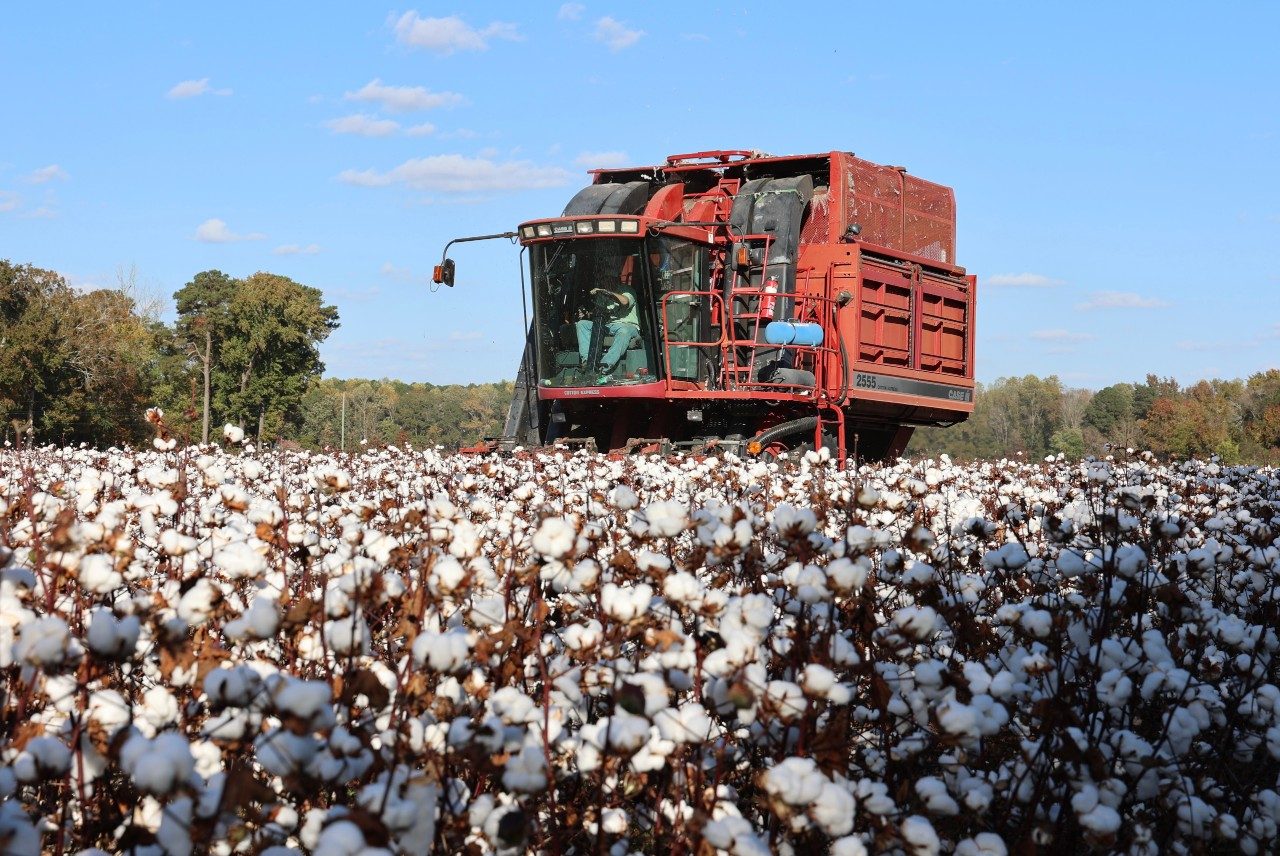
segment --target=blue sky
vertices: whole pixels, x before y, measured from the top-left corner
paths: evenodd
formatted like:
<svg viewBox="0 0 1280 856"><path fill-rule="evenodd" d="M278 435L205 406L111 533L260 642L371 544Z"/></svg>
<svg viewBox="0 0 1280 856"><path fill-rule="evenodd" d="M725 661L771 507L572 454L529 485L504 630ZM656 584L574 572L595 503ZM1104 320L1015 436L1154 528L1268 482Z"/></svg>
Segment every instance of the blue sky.
<svg viewBox="0 0 1280 856"><path fill-rule="evenodd" d="M882 4L495 3L393 7L315 2L303 4L33 4L9 8L0 38L0 98L7 126L0 138L0 257L56 269L82 288L115 282L117 269L134 267L143 287L166 298L199 271L215 267L236 276L267 269L320 288L340 310L342 326L321 349L329 374L450 383L512 378L522 342L518 252L502 241L460 247L458 288L431 293L426 278L449 237L506 230L524 219L557 214L595 166L656 163L672 153L717 148L757 149L779 154L846 149L957 189L958 261L980 277L978 379L1034 373L1093 388L1154 373L1191 382L1203 377L1243 377L1280 363L1280 5L1256 3L916 3Z"/></svg>

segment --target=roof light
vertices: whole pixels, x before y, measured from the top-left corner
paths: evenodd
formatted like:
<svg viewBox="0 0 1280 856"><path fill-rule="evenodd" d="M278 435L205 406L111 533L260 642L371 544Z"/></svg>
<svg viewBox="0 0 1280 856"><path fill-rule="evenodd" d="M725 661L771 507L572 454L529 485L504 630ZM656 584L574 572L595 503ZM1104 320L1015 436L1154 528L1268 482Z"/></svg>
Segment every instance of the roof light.
<svg viewBox="0 0 1280 856"><path fill-rule="evenodd" d="M534 237L536 233L535 227L531 226L523 226L521 230L522 237L526 239L530 239Z"/></svg>
<svg viewBox="0 0 1280 856"><path fill-rule="evenodd" d="M617 231L617 221L609 220L600 220L597 225L597 231L601 233L613 233Z"/></svg>
<svg viewBox="0 0 1280 856"><path fill-rule="evenodd" d="M538 237L549 237L552 233L551 224L538 224L536 228Z"/></svg>
<svg viewBox="0 0 1280 856"><path fill-rule="evenodd" d="M635 220L624 220L620 222L620 231L623 233L637 233L638 231L639 222Z"/></svg>
<svg viewBox="0 0 1280 856"><path fill-rule="evenodd" d="M575 225L577 233L582 234L591 233L593 230L593 225L592 221L577 221Z"/></svg>

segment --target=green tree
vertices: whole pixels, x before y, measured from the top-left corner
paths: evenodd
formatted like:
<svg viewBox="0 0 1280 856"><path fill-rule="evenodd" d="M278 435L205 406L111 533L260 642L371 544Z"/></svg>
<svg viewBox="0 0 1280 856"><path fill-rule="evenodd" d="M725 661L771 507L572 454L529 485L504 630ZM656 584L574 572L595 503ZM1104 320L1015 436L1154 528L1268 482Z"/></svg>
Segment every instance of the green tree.
<svg viewBox="0 0 1280 856"><path fill-rule="evenodd" d="M221 356L227 340L232 334L231 303L236 291L237 282L217 269L199 273L174 295L177 310L176 335L181 348L196 364L201 386L201 443L208 443L212 418L215 381L221 380L226 395L226 371L217 371L221 366Z"/></svg>

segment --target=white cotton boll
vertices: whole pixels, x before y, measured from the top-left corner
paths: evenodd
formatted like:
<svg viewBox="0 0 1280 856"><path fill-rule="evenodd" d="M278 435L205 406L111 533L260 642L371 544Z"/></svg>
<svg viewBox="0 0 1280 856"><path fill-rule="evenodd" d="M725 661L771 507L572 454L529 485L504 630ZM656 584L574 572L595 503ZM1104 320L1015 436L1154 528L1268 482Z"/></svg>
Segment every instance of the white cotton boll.
<svg viewBox="0 0 1280 856"><path fill-rule="evenodd" d="M663 593L667 600L675 603L695 605L701 600L702 590L701 582L692 574L684 571L680 571L666 577L663 583Z"/></svg>
<svg viewBox="0 0 1280 856"><path fill-rule="evenodd" d="M369 852L363 833L355 823L343 819L324 826L320 832L313 851L316 856L361 856Z"/></svg>
<svg viewBox="0 0 1280 856"><path fill-rule="evenodd" d="M324 627L325 640L330 650L335 654L341 656L359 655L368 653L370 641L370 632L366 621L359 612L354 612L351 616L327 621Z"/></svg>
<svg viewBox="0 0 1280 856"><path fill-rule="evenodd" d="M449 544L449 553L460 559L472 558L479 554L482 546L479 532L471 522L463 520L454 525Z"/></svg>
<svg viewBox="0 0 1280 856"><path fill-rule="evenodd" d="M211 581L205 578L200 578L181 596L176 611L179 617L191 627L197 627L207 622L216 606L222 599L221 593Z"/></svg>
<svg viewBox="0 0 1280 856"><path fill-rule="evenodd" d="M13 646L14 659L35 667L50 667L60 665L65 661L77 657L80 651L79 644L71 637L67 623L57 616L42 616L21 625L19 639Z"/></svg>
<svg viewBox="0 0 1280 856"><path fill-rule="evenodd" d="M494 714L507 724L512 725L520 725L533 722L541 717L534 701L514 686L507 686L499 689L493 693L489 700L489 705Z"/></svg>
<svg viewBox="0 0 1280 856"><path fill-rule="evenodd" d="M131 615L118 620L111 610L104 607L96 607L90 611L87 631L85 639L87 645L95 654L114 659L126 659L134 654L141 630L141 625L137 615Z"/></svg>
<svg viewBox="0 0 1280 856"><path fill-rule="evenodd" d="M1096 836L1103 837L1114 834L1120 828L1121 818L1116 810L1106 805L1098 804L1091 810L1079 816L1079 823Z"/></svg>
<svg viewBox="0 0 1280 856"><path fill-rule="evenodd" d="M853 797L845 788L830 782L825 782L819 794L809 810L809 815L828 835L835 836L845 835L852 830L854 821L855 801Z"/></svg>
<svg viewBox="0 0 1280 856"><path fill-rule="evenodd" d="M80 561L77 571L77 577L82 586L92 594L108 594L123 585L123 576L115 570L115 561L112 556L101 554L91 554L83 557Z"/></svg>
<svg viewBox="0 0 1280 856"><path fill-rule="evenodd" d="M824 696L836 683L836 675L828 668L819 664L811 663L804 668L801 681L804 691L811 696L820 697Z"/></svg>
<svg viewBox="0 0 1280 856"><path fill-rule="evenodd" d="M245 432L241 427L230 423L223 425L222 434L228 443L235 445L243 443L245 439Z"/></svg>
<svg viewBox="0 0 1280 856"><path fill-rule="evenodd" d="M577 532L571 521L562 517L552 517L543 520L533 538L532 545L534 550L545 558L560 559L567 557L572 553L577 537Z"/></svg>
<svg viewBox="0 0 1280 856"><path fill-rule="evenodd" d="M229 579L244 579L260 577L268 568L266 558L247 541L235 541L215 550L212 556L213 565Z"/></svg>
<svg viewBox="0 0 1280 856"><path fill-rule="evenodd" d="M1014 541L1003 545L997 549L989 551L982 556L982 564L987 571L998 570L1017 570L1022 568L1031 560L1026 548L1020 543Z"/></svg>
<svg viewBox="0 0 1280 856"><path fill-rule="evenodd" d="M949 734L971 739L975 739L979 736L978 715L975 709L952 698L948 698L938 705L935 711L939 726Z"/></svg>
<svg viewBox="0 0 1280 856"><path fill-rule="evenodd" d="M648 741L650 725L647 719L619 710L613 716L608 718L607 736L609 748L619 750L625 753L634 753Z"/></svg>
<svg viewBox="0 0 1280 856"><path fill-rule="evenodd" d="M934 631L939 617L932 607L924 606L908 606L896 610L892 617L892 622L905 637L918 641L928 638Z"/></svg>
<svg viewBox="0 0 1280 856"><path fill-rule="evenodd" d="M334 716L331 705L333 691L327 682L304 680L282 675L273 675L266 680L271 701L271 705L278 713L290 715L302 720L315 724L318 729L333 721Z"/></svg>
<svg viewBox="0 0 1280 856"><path fill-rule="evenodd" d="M42 852L41 841L42 835L23 809L21 804L15 800L0 801L0 840L4 845L5 856L39 856Z"/></svg>
<svg viewBox="0 0 1280 856"><path fill-rule="evenodd" d="M320 749L322 744L315 738L309 735L296 735L284 729L274 728L259 736L254 742L256 759L270 774L281 776L293 775L305 771Z"/></svg>
<svg viewBox="0 0 1280 856"><path fill-rule="evenodd" d="M791 806L806 807L815 801L830 782L817 768L812 758L789 757L765 772L762 782L766 791Z"/></svg>
<svg viewBox="0 0 1280 856"><path fill-rule="evenodd" d="M1004 841L997 833L984 832L958 842L954 852L955 856L1007 856L1008 850Z"/></svg>
<svg viewBox="0 0 1280 856"><path fill-rule="evenodd" d="M458 671L469 664L471 649L467 632L459 628L454 628L444 633L422 632L414 641L412 652L415 662L419 665L425 665L438 672L450 673Z"/></svg>
<svg viewBox="0 0 1280 856"><path fill-rule="evenodd" d="M943 816L951 816L959 814L960 810L959 805L950 795L944 782L939 778L932 776L924 776L915 783L915 790L925 807L931 814Z"/></svg>
<svg viewBox="0 0 1280 856"><path fill-rule="evenodd" d="M807 707L807 703L800 687L790 681L774 680L768 682L765 692L765 697L780 719L785 722L789 722L803 715Z"/></svg>
<svg viewBox="0 0 1280 856"><path fill-rule="evenodd" d="M232 668L215 668L208 673L203 683L203 691L213 705L217 707L227 706L244 707L250 705L261 691L263 682L259 675L246 665Z"/></svg>
<svg viewBox="0 0 1280 856"><path fill-rule="evenodd" d="M466 576L466 570L460 562L453 556L438 556L431 569L430 577L434 589L445 594L452 593L459 588Z"/></svg>
<svg viewBox="0 0 1280 856"><path fill-rule="evenodd" d="M224 624L224 635L233 640L263 640L273 638L278 629L280 618L278 606L273 597L258 595L251 603L249 607L240 617Z"/></svg>
<svg viewBox="0 0 1280 856"><path fill-rule="evenodd" d="M586 622L581 624L571 624L565 628L562 635L565 646L571 650L580 651L593 647L599 643L603 637L603 626L596 619L590 619Z"/></svg>
<svg viewBox="0 0 1280 856"><path fill-rule="evenodd" d="M830 585L837 591L850 592L861 590L866 583L872 567L871 561L867 557L861 556L854 559L843 557L832 560L827 566L826 571Z"/></svg>
<svg viewBox="0 0 1280 856"><path fill-rule="evenodd" d="M854 835L844 836L833 841L829 852L831 856L867 856L868 852L865 845L859 836Z"/></svg>
<svg viewBox="0 0 1280 856"><path fill-rule="evenodd" d="M196 549L199 542L195 538L185 535L174 529L167 529L160 534L157 540L161 550L169 556L178 557Z"/></svg>
<svg viewBox="0 0 1280 856"><path fill-rule="evenodd" d="M607 834L618 835L624 834L628 828L628 818L627 814L624 810L616 808L606 808L602 814L601 825L601 830Z"/></svg>
<svg viewBox="0 0 1280 856"><path fill-rule="evenodd" d="M677 535L683 531L688 524L687 508L684 504L671 500L651 503L635 515L633 530L638 535L651 535L659 537L669 537Z"/></svg>
<svg viewBox="0 0 1280 856"><path fill-rule="evenodd" d="M900 829L904 842L908 845L909 851L917 856L934 856L940 852L941 845L937 834L932 825L926 818L916 815L912 815L903 820Z"/></svg>
<svg viewBox="0 0 1280 856"><path fill-rule="evenodd" d="M618 485L610 491L609 498L610 504L621 511L629 511L639 506L639 499L633 490L625 485Z"/></svg>
<svg viewBox="0 0 1280 856"><path fill-rule="evenodd" d="M629 622L647 613L653 596L653 589L649 584L643 583L632 586L619 586L613 583L606 583L601 590L601 605L606 613L619 621Z"/></svg>
<svg viewBox="0 0 1280 856"><path fill-rule="evenodd" d="M1023 612L1020 619L1020 623L1029 634L1037 638L1044 638L1048 636L1052 628L1052 616L1047 610L1030 609Z"/></svg>
<svg viewBox="0 0 1280 856"><path fill-rule="evenodd" d="M13 772L17 780L27 784L31 784L60 777L70 770L72 755L67 745L54 737L40 736L30 740L12 763Z"/></svg>
<svg viewBox="0 0 1280 856"><path fill-rule="evenodd" d="M525 743L518 754L510 757L505 764L502 778L504 786L511 790L527 793L534 793L544 790L547 785L547 770L543 748L533 743Z"/></svg>
<svg viewBox="0 0 1280 856"><path fill-rule="evenodd" d="M118 729L129 724L132 714L131 706L118 691L111 689L102 689L91 693L86 718L102 727L108 736L113 736Z"/></svg>
<svg viewBox="0 0 1280 856"><path fill-rule="evenodd" d="M174 789L188 780L194 772L195 761L186 738L175 732L163 732L153 739L136 736L125 741L120 754L121 767L130 777L135 787L146 793L162 796L172 793Z"/></svg>

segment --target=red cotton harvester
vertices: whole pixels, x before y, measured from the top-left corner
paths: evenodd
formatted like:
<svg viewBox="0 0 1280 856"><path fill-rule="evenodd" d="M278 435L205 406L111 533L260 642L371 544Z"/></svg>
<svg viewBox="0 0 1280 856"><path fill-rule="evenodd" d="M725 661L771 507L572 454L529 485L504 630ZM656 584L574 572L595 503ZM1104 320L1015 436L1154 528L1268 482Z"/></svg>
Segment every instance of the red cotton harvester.
<svg viewBox="0 0 1280 856"><path fill-rule="evenodd" d="M515 237L529 257L532 317L501 447L579 441L603 449L694 449L715 446L764 455L825 445L834 453L872 460L899 456L916 426L948 425L964 420L973 410L975 279L955 264L955 207L953 190L843 152L777 157L746 151L712 151L670 156L663 165L593 171L594 181L572 198L560 216L526 222L515 232L452 241ZM435 282L454 285L454 262L446 257L435 272Z"/></svg>

